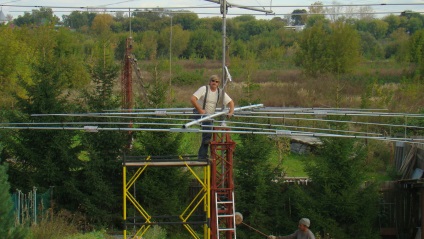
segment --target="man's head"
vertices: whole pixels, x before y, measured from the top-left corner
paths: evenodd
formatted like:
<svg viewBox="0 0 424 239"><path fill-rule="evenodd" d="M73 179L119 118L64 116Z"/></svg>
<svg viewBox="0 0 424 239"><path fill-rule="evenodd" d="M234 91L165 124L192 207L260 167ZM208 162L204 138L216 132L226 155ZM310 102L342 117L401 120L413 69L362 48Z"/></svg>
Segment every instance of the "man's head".
<svg viewBox="0 0 424 239"><path fill-rule="evenodd" d="M299 225L300 226L298 226L300 230L305 231L310 227L310 220L307 218L302 218L301 220L300 218Z"/></svg>
<svg viewBox="0 0 424 239"><path fill-rule="evenodd" d="M219 86L220 82L220 78L216 75L212 75L209 80L209 85L212 87L210 88L215 87L217 88Z"/></svg>

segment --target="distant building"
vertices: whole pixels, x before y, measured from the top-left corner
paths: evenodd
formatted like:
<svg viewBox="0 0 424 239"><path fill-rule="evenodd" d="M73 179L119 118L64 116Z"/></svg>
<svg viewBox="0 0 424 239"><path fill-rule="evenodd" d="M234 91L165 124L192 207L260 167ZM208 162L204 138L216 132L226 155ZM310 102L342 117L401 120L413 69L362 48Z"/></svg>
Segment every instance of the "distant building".
<svg viewBox="0 0 424 239"><path fill-rule="evenodd" d="M297 32L304 30L305 26L306 25L298 25L294 26L285 26L286 29L290 29L295 31L299 31Z"/></svg>
<svg viewBox="0 0 424 239"><path fill-rule="evenodd" d="M6 24L8 21L5 15L1 9L0 11L0 24Z"/></svg>

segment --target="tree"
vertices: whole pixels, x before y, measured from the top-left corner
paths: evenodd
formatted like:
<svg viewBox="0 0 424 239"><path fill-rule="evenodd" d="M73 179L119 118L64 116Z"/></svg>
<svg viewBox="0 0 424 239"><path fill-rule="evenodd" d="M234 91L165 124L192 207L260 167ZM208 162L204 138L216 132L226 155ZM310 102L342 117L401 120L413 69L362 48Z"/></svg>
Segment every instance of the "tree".
<svg viewBox="0 0 424 239"><path fill-rule="evenodd" d="M355 26L358 31L368 32L372 34L376 39L381 39L385 37L386 37L388 30L388 23L382 20L378 19L362 19L355 22Z"/></svg>
<svg viewBox="0 0 424 239"><path fill-rule="evenodd" d="M348 72L359 62L360 42L357 32L344 22L337 22L330 25L330 29L321 23L308 28L303 31L299 44L299 48L300 48L296 54L296 62L303 67L304 71L309 75L314 76L325 73L340 74Z"/></svg>
<svg viewBox="0 0 424 239"><path fill-rule="evenodd" d="M204 29L200 29L193 32L190 37L189 46L190 46L184 53L184 55L187 59L191 56L196 56L200 58L217 59L218 55L219 57L221 43L220 34L217 32L213 32Z"/></svg>
<svg viewBox="0 0 424 239"><path fill-rule="evenodd" d="M199 19L197 14L195 13L180 13L176 12L178 13L171 13L173 18L173 23L177 25L177 24L181 25L182 29L185 30L195 30L198 19Z"/></svg>
<svg viewBox="0 0 424 239"><path fill-rule="evenodd" d="M0 45L0 65L2 66L0 69L0 93L3 97L0 97L0 108L6 109L9 108L13 108L15 104L14 95L18 95L22 96L25 95L25 90L19 86L18 81L26 81L27 83L31 82L30 76L31 69L30 64L33 60L27 52L33 51L32 47L28 45L25 41L21 40L19 36L19 30L14 30L9 27L0 27Z"/></svg>
<svg viewBox="0 0 424 239"><path fill-rule="evenodd" d="M367 58L367 59L376 60L381 59L384 55L384 50L380 43L379 43L371 33L367 32L359 32L359 34L361 38L361 44L362 52L363 56Z"/></svg>
<svg viewBox="0 0 424 239"><path fill-rule="evenodd" d="M389 14L381 19L387 23L388 23L387 34L389 35L397 29L399 28L400 24L400 17L392 14Z"/></svg>
<svg viewBox="0 0 424 239"><path fill-rule="evenodd" d="M424 30L420 30L420 31L415 32L411 37L409 41L409 51L410 61L416 64L419 72L420 74L420 78L422 78L424 74Z"/></svg>
<svg viewBox="0 0 424 239"><path fill-rule="evenodd" d="M336 74L341 74L346 73L350 71L356 66L359 61L360 53L360 39L358 33L350 26L342 22L337 22L331 26L332 31L329 36L329 40L328 44L329 52L328 56L329 58L329 72Z"/></svg>
<svg viewBox="0 0 424 239"><path fill-rule="evenodd" d="M323 15L325 14L325 10L322 2L321 1L317 1L319 2L316 2L312 4L308 7L309 11L309 13L314 14L319 14Z"/></svg>
<svg viewBox="0 0 424 239"><path fill-rule="evenodd" d="M303 25L305 25L308 15L307 14L307 10L303 9L297 9L292 12L291 17L294 26Z"/></svg>
<svg viewBox="0 0 424 239"><path fill-rule="evenodd" d="M98 14L100 15L96 15L91 26L92 31L97 34L100 35L109 33L111 31L111 27L114 21L112 16L108 14Z"/></svg>
<svg viewBox="0 0 424 239"><path fill-rule="evenodd" d="M23 130L16 133L8 146L13 156L19 163L11 170L14 186L23 190L27 190L35 186L41 190L45 190L51 186L57 186L57 195L63 195L66 199L67 189L63 187L64 183L69 179L72 169L79 167L79 163L76 159L76 149L72 147L74 138L74 132L46 130L48 131ZM33 66L34 72L32 77L34 85L24 85L27 92L27 97L19 98L17 106L23 111L13 119L17 122L52 122L57 121L52 117L39 117L34 119L30 119L30 115L36 113L45 114L69 111L70 107L66 100L66 96L63 95L63 91L69 82L67 75L66 64L56 58L52 58L48 60Z"/></svg>
<svg viewBox="0 0 424 239"><path fill-rule="evenodd" d="M74 11L69 15L64 15L63 18L64 25L74 29L79 29L83 27L83 26L90 27L93 21L97 14L95 13L94 13Z"/></svg>
<svg viewBox="0 0 424 239"><path fill-rule="evenodd" d="M81 163L80 169L74 171L72 175L72 180L68 180L67 185L71 194L68 200L68 207L74 210L78 210L86 214L91 221L97 224L106 224L111 225L118 220L120 212L119 202L122 188L120 182L122 178L121 169L121 164L118 160L122 153L129 144L130 140L128 132L106 131L101 131L96 133L83 133L78 134L74 147L78 150L78 159ZM121 102L121 98L113 93L119 77L119 65L115 62L113 53L115 44L109 39L99 39L96 45L93 62L89 62L89 66L92 88L84 90L82 96L82 100L79 111L86 112L99 112L106 109L114 109L119 108ZM106 124L111 119L99 118L92 118L87 120L104 122L104 127L114 127ZM78 200L81 196L85 200Z"/></svg>
<svg viewBox="0 0 424 239"><path fill-rule="evenodd" d="M23 239L27 238L27 231L19 226L15 228L15 218L13 212L13 207L12 198L10 194L10 186L8 182L7 165L5 164L0 164L0 235L5 239ZM0 144L0 151L2 150L2 146Z"/></svg>
<svg viewBox="0 0 424 239"><path fill-rule="evenodd" d="M171 37L171 28L167 28L162 30L159 35L158 44L158 48L161 56L169 56L169 55L170 49L173 57L180 57L183 53L188 47L188 45L190 37L190 32L182 29L181 25L176 25L172 27L172 40ZM172 45L171 43L170 41L172 41Z"/></svg>
<svg viewBox="0 0 424 239"><path fill-rule="evenodd" d="M389 41L386 47L386 58L394 57L398 62L408 62L409 58L409 51L408 53L410 35L406 33L405 29L403 28L399 28L391 33L389 37Z"/></svg>
<svg viewBox="0 0 424 239"><path fill-rule="evenodd" d="M304 70L307 74L315 76L321 73L329 72L328 65L328 60L326 55L328 55L328 50L327 43L329 39L327 32L322 24L318 24L310 28L305 29L302 33L301 38L299 42L299 48L296 54L296 61Z"/></svg>
<svg viewBox="0 0 424 239"><path fill-rule="evenodd" d="M22 26L34 24L37 25L53 25L59 22L60 19L54 15L52 9L50 8L46 8L42 7L38 10L34 9L31 13L26 12L23 16L19 16L14 20L14 24L18 26Z"/></svg>
<svg viewBox="0 0 424 239"><path fill-rule="evenodd" d="M135 47L134 52L137 57L137 58L141 59L156 60L157 56L158 38L159 37L157 32L148 30L142 33L136 38L135 38ZM140 39L141 40L137 41L136 40Z"/></svg>
<svg viewBox="0 0 424 239"><path fill-rule="evenodd" d="M333 5L329 7L326 7L326 13L329 14L329 19L330 17L331 22L336 22L341 15L342 17L343 11L343 6L339 5L341 4L336 1L333 1L332 3Z"/></svg>
<svg viewBox="0 0 424 239"><path fill-rule="evenodd" d="M22 33L22 37L28 34L26 38L34 47L33 51L27 52L33 59L29 76L31 81L20 80L21 87L25 89L26 95L16 95L17 108L10 120L14 122L25 122L52 123L58 120L52 116L40 117L31 117L32 114L51 114L61 112L68 112L74 109L67 93L75 89L80 82L85 82L86 72L82 60L74 55L72 44L66 44L69 36L65 33L48 27L44 27L32 28L26 32ZM69 205L67 200L72 197L68 186L73 186L73 173L82 166L77 156L79 152L75 145L78 140L75 132L60 130L22 130L14 133L7 142L9 157L16 159L17 163L10 166L10 176L13 187L23 190L27 190L35 186L41 191L46 190L51 186L55 186L55 194L58 198L57 205L65 208Z"/></svg>
<svg viewBox="0 0 424 239"><path fill-rule="evenodd" d="M364 174L366 169L365 164L366 151L362 143L351 139L324 139L324 143L317 154L313 161L307 164L306 170L313 183L306 189L296 187L292 190L297 217L308 216L314 223L315 232L321 234L342 239L357 238L366 239L379 238L378 231L373 229L377 221L379 196L376 185L372 184L364 186Z"/></svg>
<svg viewBox="0 0 424 239"><path fill-rule="evenodd" d="M277 184L272 181L275 171L280 171L280 169L271 167L269 160L272 150L272 146L271 139L262 135L254 135L240 134L241 144L239 144L235 153L234 178L236 187L235 190L235 197L237 201L237 210L243 214L244 221L249 225L254 225L258 228L268 228L275 223L272 219L275 215L275 208L276 204L280 204L279 194L276 192ZM260 238L247 236L252 233L249 229L240 227L236 233L242 238Z"/></svg>

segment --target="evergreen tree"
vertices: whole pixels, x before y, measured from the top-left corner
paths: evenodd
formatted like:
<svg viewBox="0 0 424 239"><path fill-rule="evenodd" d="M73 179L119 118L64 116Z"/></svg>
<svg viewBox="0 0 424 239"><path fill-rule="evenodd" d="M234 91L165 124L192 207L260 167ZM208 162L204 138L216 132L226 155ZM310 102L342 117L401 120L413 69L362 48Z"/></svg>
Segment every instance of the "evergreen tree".
<svg viewBox="0 0 424 239"><path fill-rule="evenodd" d="M122 177L121 162L118 160L129 143L129 136L128 132L109 131L101 131L94 133L82 133L78 136L79 140L76 144L79 149L79 156L82 166L80 170L74 172L73 187L69 188L72 192L72 197L70 201L74 210L80 210L88 216L93 223L111 225L120 219L122 198ZM119 107L121 98L113 94L113 90L119 77L119 65L114 62L113 45L110 39L104 40L100 38L95 51L94 61L90 63L89 68L91 76L93 88L84 91L81 104L81 111L94 112L100 112L106 109L115 109ZM106 118L94 117L87 120L97 122L103 122L102 127L115 127L113 120Z"/></svg>
<svg viewBox="0 0 424 239"><path fill-rule="evenodd" d="M182 168L178 167L148 167L136 183L135 188L138 200L141 204L151 216L164 215L180 215L188 204L189 199L189 193L190 173ZM179 160L176 156L180 154L179 150L183 134L164 132L150 132L139 132L134 135L135 140L134 145L134 149L131 154L150 156L160 156L169 159ZM148 92L148 100L152 106L157 108L166 107L166 102L168 90L168 83L162 77L164 70L164 64L154 64L148 68L153 80ZM182 226L176 226L171 228L167 227L168 234L188 233ZM164 220L159 218L158 220Z"/></svg>
<svg viewBox="0 0 424 239"><path fill-rule="evenodd" d="M235 164L234 168L235 174L235 189L236 211L242 213L245 222L249 225L255 225L255 228L268 228L276 222L271 221L275 216L275 207L280 205L277 184L272 181L274 177L274 171L280 171L272 168L268 160L272 151L272 145L271 141L268 137L261 135L255 135L245 134L240 136L241 144L237 146L235 154ZM264 238L257 234L252 234L249 228L239 226L237 233L239 237L246 238Z"/></svg>
<svg viewBox="0 0 424 239"><path fill-rule="evenodd" d="M0 234L2 238L7 239L23 239L27 237L27 231L20 227L15 227L15 218L13 212L13 207L12 198L10 194L10 186L8 182L7 166L6 164L0 164ZM0 144L0 151L2 150L2 146ZM1 158L0 162L1 163Z"/></svg>
<svg viewBox="0 0 424 239"><path fill-rule="evenodd" d="M365 156L365 151L363 145L358 141L350 139L325 139L323 147L319 151L317 157L314 157L313 163L308 163L306 169L309 176L312 180L312 184L306 188L295 187L292 192L296 218L292 220L297 220L302 217L307 217L311 219L314 233L325 235L329 234L331 237L343 239L356 238L366 239L379 238L378 233L375 229L378 212L378 194L376 185L364 185L364 173L366 169L364 162Z"/></svg>
<svg viewBox="0 0 424 239"><path fill-rule="evenodd" d="M19 188L23 190L28 190L34 186L42 190L54 186L58 187L57 193L62 189L66 195L66 189L60 187L69 178L71 170L79 167L79 163L76 159L76 150L72 147L75 133L70 131L56 130L21 130L12 136L14 139L9 141L11 154L20 162L11 168L11 177L14 184L14 188ZM66 75L71 73L63 69L67 64L63 61L47 54L42 61L33 66L34 72L32 76L33 84L24 84L24 87L28 93L27 97L18 98L18 105L22 112L15 115L13 121L18 122L58 122L53 116L40 117L31 117L31 114L49 114L69 111L70 107L67 101L67 95L63 94L64 89L69 87L70 82Z"/></svg>

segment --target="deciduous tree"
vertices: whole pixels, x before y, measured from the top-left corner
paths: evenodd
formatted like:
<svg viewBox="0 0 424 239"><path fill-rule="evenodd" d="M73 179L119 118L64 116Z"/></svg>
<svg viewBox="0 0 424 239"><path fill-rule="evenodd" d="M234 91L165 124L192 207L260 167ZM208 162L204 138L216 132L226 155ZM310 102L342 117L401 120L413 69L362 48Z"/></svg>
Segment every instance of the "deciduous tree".
<svg viewBox="0 0 424 239"><path fill-rule="evenodd" d="M359 61L360 45L359 36L355 30L345 23L341 22L332 23L329 27L320 23L310 28L305 29L299 42L299 50L296 54L296 60L298 64L302 66L305 72L309 75L316 76L323 73L342 74L350 71Z"/></svg>

